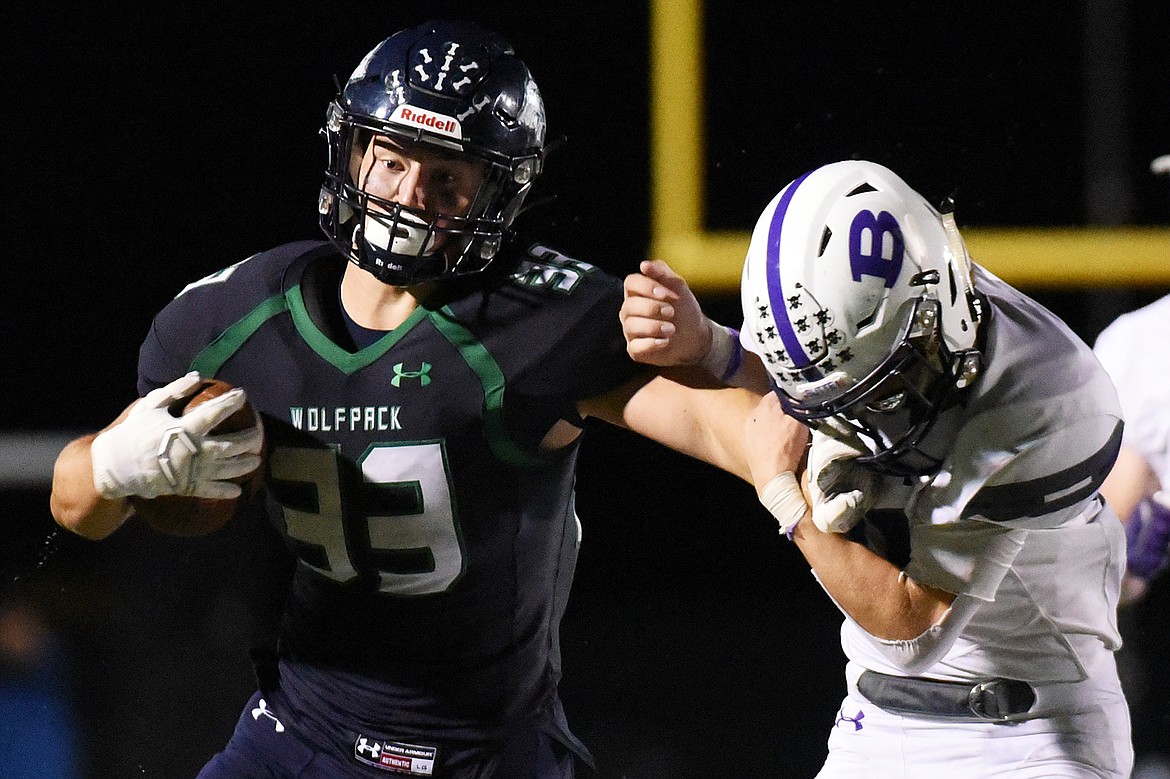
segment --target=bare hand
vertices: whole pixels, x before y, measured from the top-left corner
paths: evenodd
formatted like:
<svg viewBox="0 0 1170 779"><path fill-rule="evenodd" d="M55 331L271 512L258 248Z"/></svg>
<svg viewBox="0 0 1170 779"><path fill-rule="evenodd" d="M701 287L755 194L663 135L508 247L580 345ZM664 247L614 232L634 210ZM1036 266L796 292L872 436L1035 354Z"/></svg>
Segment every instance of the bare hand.
<svg viewBox="0 0 1170 779"><path fill-rule="evenodd" d="M641 262L640 273L627 276L624 285L625 298L620 313L628 353L635 361L660 366L698 365L710 349L712 338L711 326L685 280L661 260Z"/></svg>
<svg viewBox="0 0 1170 779"><path fill-rule="evenodd" d="M808 429L802 424L785 414L776 394L770 392L761 398L744 425L745 450L754 483L758 491L775 476L789 469L799 476L803 471L809 433Z"/></svg>

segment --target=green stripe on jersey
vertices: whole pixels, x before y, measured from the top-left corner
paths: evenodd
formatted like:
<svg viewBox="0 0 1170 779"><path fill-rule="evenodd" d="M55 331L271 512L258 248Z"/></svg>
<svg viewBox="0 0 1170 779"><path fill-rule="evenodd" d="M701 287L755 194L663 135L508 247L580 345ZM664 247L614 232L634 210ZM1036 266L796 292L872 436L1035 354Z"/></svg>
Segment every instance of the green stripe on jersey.
<svg viewBox="0 0 1170 779"><path fill-rule="evenodd" d="M401 324L374 343L354 354L339 346L322 333L310 317L305 306L301 289L298 285L291 288L287 295L289 311L294 324L304 340L317 354L345 374L349 375L369 365L384 355L397 343L420 321L427 315L426 311L421 305Z"/></svg>
<svg viewBox="0 0 1170 779"><path fill-rule="evenodd" d="M283 295L274 295L264 301L249 313L228 328L200 352L192 362L190 369L199 371L205 377L215 376L224 363L269 319L285 311L286 305Z"/></svg>
<svg viewBox="0 0 1170 779"><path fill-rule="evenodd" d="M442 335L459 350L465 361L478 377L484 392L484 425L489 447L504 462L519 466L532 466L541 460L538 456L525 450L508 436L503 421L503 406L505 383L503 372L483 344L468 330L456 321L455 316L449 307L445 307L429 314L431 322Z"/></svg>

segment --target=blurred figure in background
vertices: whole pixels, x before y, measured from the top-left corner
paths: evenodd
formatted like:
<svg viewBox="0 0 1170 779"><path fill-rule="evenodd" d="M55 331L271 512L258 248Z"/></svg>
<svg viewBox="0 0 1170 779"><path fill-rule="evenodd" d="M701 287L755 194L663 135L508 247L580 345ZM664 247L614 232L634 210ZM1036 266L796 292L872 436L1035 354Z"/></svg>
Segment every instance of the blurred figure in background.
<svg viewBox="0 0 1170 779"><path fill-rule="evenodd" d="M1170 777L1170 718L1166 706L1170 690L1158 674L1151 673L1153 656L1165 654L1156 636L1165 636L1164 621L1150 642L1144 627L1148 621L1139 607L1154 581L1165 571L1170 553L1170 342L1164 336L1170 332L1170 294L1140 309L1122 315L1100 333L1093 349L1115 383L1126 423L1121 452L1100 492L1124 523L1127 537L1127 566L1122 593L1121 629L1127 645L1120 657L1123 678L1132 712L1137 763L1134 776L1146 779ZM1156 174L1170 174L1170 154L1153 160L1151 170Z"/></svg>
<svg viewBox="0 0 1170 779"><path fill-rule="evenodd" d="M6 779L75 779L82 776L77 720L69 694L64 654L47 619L36 606L26 599L15 599L0 605L0 775Z"/></svg>

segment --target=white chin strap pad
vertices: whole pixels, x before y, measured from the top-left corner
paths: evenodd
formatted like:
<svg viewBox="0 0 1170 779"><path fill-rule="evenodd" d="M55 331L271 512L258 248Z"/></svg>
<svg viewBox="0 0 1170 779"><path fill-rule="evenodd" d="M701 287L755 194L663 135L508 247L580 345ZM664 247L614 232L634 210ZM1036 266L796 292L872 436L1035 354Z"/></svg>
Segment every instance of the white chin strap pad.
<svg viewBox="0 0 1170 779"><path fill-rule="evenodd" d="M428 237L428 224L403 211L399 216L392 236L389 224L371 215L366 216L363 231L364 239L375 247L395 253L416 256L427 256L434 253L436 238L433 234Z"/></svg>

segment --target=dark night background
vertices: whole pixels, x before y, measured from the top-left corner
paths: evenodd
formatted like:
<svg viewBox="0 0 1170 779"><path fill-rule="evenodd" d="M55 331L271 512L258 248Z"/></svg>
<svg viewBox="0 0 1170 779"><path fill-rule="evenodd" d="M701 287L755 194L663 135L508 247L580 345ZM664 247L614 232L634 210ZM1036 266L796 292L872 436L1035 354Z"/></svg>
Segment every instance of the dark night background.
<svg viewBox="0 0 1170 779"><path fill-rule="evenodd" d="M317 236L315 205L325 158L317 130L335 85L386 34L435 15L472 17L508 35L542 87L552 136L568 136L533 195L557 198L526 216L525 227L564 251L620 275L633 271L649 243L649 7L645 2L557 3L390 2L208 9L194 2L93 9L6 6L0 13L7 193L3 327L5 368L0 434L82 432L103 426L134 397L136 351L154 313L187 283L278 243ZM772 195L796 174L834 159L867 158L889 165L933 200L958 190L961 226L1170 224L1170 186L1149 173L1149 160L1170 151L1170 7L1162 0L1015 3L992 11L927 2L770 4L724 0L706 15L706 83L676 89L704 89L707 156L693 163L707 183L707 227L746 230ZM581 464L579 506L586 534L573 599L563 630L566 673L561 687L573 728L595 751L601 777L806 777L816 773L843 689L836 611L745 484L618 430L591 428ZM65 647L68 686L80 717L78 752L90 777L190 777L227 739L253 684L245 648L266 598L264 530L237 524L212 537L185 542L157 536L131 523L103 544L50 535L46 487L36 481L0 487L0 603L32 602ZM1138 288L1029 290L1090 341L1112 317L1169 291L1155 284ZM1168 587L1165 578L1131 615L1130 653L1167 651ZM1119 42L1105 60L1113 103L1089 103L1088 52L1104 38ZM1133 698L1151 711L1170 702L1165 683L1146 680ZM731 291L704 299L718 319L738 325L737 300ZM1139 739L1165 738L1170 722L1136 717ZM1106 196L1096 185L1101 169L1116 174ZM9 445L0 451L10 471L23 456ZM1093 116L1115 122L1104 144Z"/></svg>

